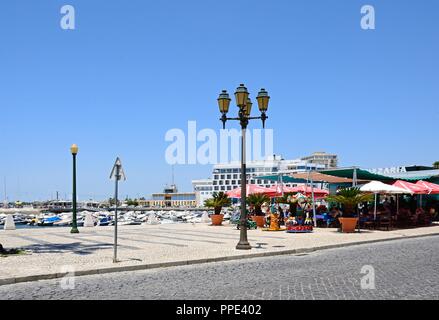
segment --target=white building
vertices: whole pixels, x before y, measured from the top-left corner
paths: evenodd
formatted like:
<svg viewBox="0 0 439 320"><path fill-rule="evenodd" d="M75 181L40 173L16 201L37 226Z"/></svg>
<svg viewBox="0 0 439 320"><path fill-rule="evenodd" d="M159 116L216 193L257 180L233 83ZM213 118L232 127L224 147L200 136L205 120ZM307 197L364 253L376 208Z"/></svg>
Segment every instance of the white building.
<svg viewBox="0 0 439 320"><path fill-rule="evenodd" d="M283 159L280 155L273 155L264 160L250 161L246 163L247 183L259 185L265 187L270 187L276 184L276 181L266 180L257 178L258 176L273 175L280 173L295 173L304 172L312 170L320 170L325 169L325 165L321 164L311 163L300 159L288 160ZM211 198L213 192L226 192L234 189L240 187L241 162L237 162L223 163L214 165L211 179L193 180L192 182L198 205L202 205L205 199ZM286 183L284 186L293 187L298 185Z"/></svg>
<svg viewBox="0 0 439 320"><path fill-rule="evenodd" d="M338 166L338 156L335 154L331 154L324 152L314 152L312 155L304 157L300 159L306 161L309 163L321 164L325 166L326 169L335 168Z"/></svg>
<svg viewBox="0 0 439 320"><path fill-rule="evenodd" d="M197 180L192 180L193 190L195 192L195 196L196 202L198 207L202 207L204 205L204 201L212 197L213 189L212 179L199 179Z"/></svg>

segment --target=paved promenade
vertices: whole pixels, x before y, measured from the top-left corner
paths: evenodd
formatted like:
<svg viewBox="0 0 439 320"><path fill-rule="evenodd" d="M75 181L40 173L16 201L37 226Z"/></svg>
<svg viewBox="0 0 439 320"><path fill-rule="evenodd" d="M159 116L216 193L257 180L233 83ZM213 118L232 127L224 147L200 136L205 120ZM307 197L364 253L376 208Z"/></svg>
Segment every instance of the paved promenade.
<svg viewBox="0 0 439 320"><path fill-rule="evenodd" d="M380 300L397 299L439 299L438 267L439 263L439 236L432 236L366 244L341 248L317 251L307 254L286 255L230 261L106 274L99 274L77 277L70 281L68 287L64 286L66 279L53 279L0 286L0 300L5 299L19 300L26 299L70 300L75 299L93 300L126 299L171 299L188 300L207 299L232 301L241 299L250 300L257 304L259 300L363 300L376 299ZM369 273L374 284L373 288L360 285L365 274L361 272L365 265L373 269L373 276Z"/></svg>
<svg viewBox="0 0 439 320"><path fill-rule="evenodd" d="M123 226L119 228L119 264L112 263L113 247L113 227L80 228L80 234L69 234L69 228L22 229L11 231L0 230L0 242L5 248L18 247L26 250L26 254L4 257L0 257L0 285L11 283L60 277L66 272L66 268L74 268L77 275L103 273L144 269L209 262L240 259L252 256L264 256L305 252L327 248L378 241L439 234L439 225L423 228L387 231L368 231L352 234L342 234L333 229L317 229L313 234L290 234L283 232L266 232L259 230L249 230L249 240L254 249L246 251L234 250L239 237L239 231L234 227L227 224L220 227L215 227L204 224L166 224L158 225Z"/></svg>

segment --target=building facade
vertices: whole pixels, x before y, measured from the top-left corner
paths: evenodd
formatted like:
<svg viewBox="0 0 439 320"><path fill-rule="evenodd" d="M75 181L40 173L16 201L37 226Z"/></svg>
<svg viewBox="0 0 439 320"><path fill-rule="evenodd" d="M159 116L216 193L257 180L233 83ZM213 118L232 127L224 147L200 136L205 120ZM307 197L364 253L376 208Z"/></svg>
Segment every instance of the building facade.
<svg viewBox="0 0 439 320"><path fill-rule="evenodd" d="M193 192L194 190L197 206L200 207L204 206L204 201L212 197L213 189L213 184L212 179L200 179L196 180L192 180Z"/></svg>
<svg viewBox="0 0 439 320"><path fill-rule="evenodd" d="M324 165L326 170L327 169L336 168L338 165L338 156L334 154L330 154L325 152L314 152L312 155L303 157L300 159L309 163L316 164Z"/></svg>
<svg viewBox="0 0 439 320"><path fill-rule="evenodd" d="M281 155L273 155L264 160L252 161L247 162L246 166L247 180L247 184L254 184L268 188L272 186L276 185L276 181L261 179L260 176L276 175L280 173L297 173L315 170L321 170L326 168L324 164L312 163L301 159L287 160L283 159ZM212 197L213 192L228 192L241 186L241 162L231 162L229 163L222 163L214 165L211 179L193 180L192 183L194 192L196 196L198 206L202 206L205 200ZM294 187L298 184L288 183L283 184L289 187Z"/></svg>
<svg viewBox="0 0 439 320"><path fill-rule="evenodd" d="M196 192L178 192L176 185L172 185L169 187L165 187L163 193L153 193L150 199L144 200L139 200L139 205L146 207L174 208L189 208L197 206L196 196Z"/></svg>

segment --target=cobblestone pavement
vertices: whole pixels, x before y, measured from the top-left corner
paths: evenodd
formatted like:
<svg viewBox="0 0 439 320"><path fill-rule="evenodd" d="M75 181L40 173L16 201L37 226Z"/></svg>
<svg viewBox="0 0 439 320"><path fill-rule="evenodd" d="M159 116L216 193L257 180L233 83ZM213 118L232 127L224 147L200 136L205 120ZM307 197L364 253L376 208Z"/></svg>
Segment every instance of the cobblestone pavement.
<svg viewBox="0 0 439 320"><path fill-rule="evenodd" d="M61 289L73 283L63 279L41 281L0 286L0 299L226 299L295 299L299 300L308 299L439 299L439 236L432 236L427 238L407 239L328 250L302 255L281 256L160 269L85 276L74 278L74 289ZM373 266L375 274L375 289L361 289L362 279L372 273L361 273L363 266Z"/></svg>
<svg viewBox="0 0 439 320"><path fill-rule="evenodd" d="M249 242L254 246L254 250L243 251L235 249L240 232L233 226L226 223L221 227L214 227L207 224L181 224L120 226L118 240L119 245L118 256L120 263L113 265L113 227L80 228L80 234L70 234L69 228L45 228L6 230L0 230L0 243L6 248L20 248L25 250L25 254L9 256L5 258L0 257L0 284L18 278L60 274L65 266L73 267L77 272L104 271L105 269L135 267L154 265L179 263L182 265L189 261L212 259L222 259L226 257L239 258L243 255L266 254L275 254L280 252L300 250L301 251L330 246L342 246L367 241L376 241L439 234L439 225L421 228L404 229L388 231L368 230L353 234L341 233L331 228L316 228L313 233L303 234L294 234L283 232L267 232L260 230L249 230Z"/></svg>

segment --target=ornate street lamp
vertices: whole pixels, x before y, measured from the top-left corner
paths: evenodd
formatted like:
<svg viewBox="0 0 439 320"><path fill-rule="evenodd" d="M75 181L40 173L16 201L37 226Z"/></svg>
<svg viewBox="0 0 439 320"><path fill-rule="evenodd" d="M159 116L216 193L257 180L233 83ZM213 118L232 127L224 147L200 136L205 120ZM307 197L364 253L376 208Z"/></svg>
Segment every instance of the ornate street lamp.
<svg viewBox="0 0 439 320"><path fill-rule="evenodd" d="M241 134L241 205L240 228L240 240L236 247L236 249L246 250L251 249L247 236L247 230L246 191L247 178L246 171L246 156L245 152L246 148L246 130L249 120L257 119L261 119L264 129L265 127L265 122L267 118L266 113L268 109L268 104L270 97L265 89L261 89L257 96L258 106L262 116L256 117L251 117L252 103L247 88L241 83L240 86L236 89L235 96L236 103L239 109L237 118L228 118L227 115L231 99L230 98L226 90L223 90L219 96L218 100L219 110L222 115L220 119L223 124L223 130L227 120L235 120L239 121L242 129Z"/></svg>
<svg viewBox="0 0 439 320"><path fill-rule="evenodd" d="M72 226L71 233L79 233L79 231L77 227L77 214L76 183L76 156L78 152L78 146L75 144L73 144L70 149L71 153L73 157L73 182L72 203Z"/></svg>
<svg viewBox="0 0 439 320"><path fill-rule="evenodd" d="M263 124L263 128L265 128L265 122L267 118L266 113L267 109L268 111L268 106L270 97L268 96L268 92L264 89L262 88L258 94L257 98L258 106L261 113L261 119Z"/></svg>

